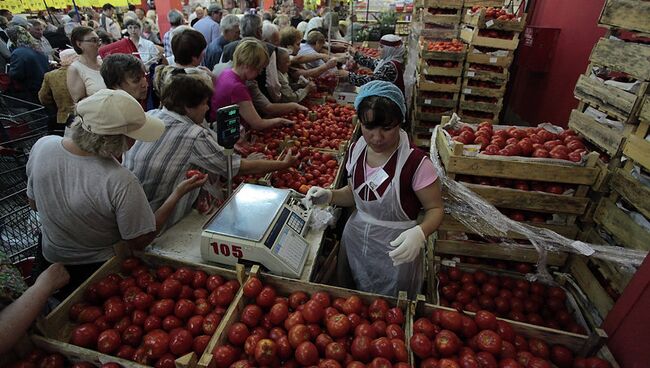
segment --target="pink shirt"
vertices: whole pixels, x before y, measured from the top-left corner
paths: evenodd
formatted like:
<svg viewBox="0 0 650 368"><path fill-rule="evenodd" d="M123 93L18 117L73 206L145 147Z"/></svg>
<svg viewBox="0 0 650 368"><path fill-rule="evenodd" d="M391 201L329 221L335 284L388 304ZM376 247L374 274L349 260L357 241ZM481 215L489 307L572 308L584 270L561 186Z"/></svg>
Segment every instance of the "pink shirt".
<svg viewBox="0 0 650 368"><path fill-rule="evenodd" d="M416 171L412 181L412 190L416 192L434 183L438 176L433 164L429 158L425 158L420 165ZM366 171L365 181L370 177L382 167L371 167L366 163Z"/></svg>
<svg viewBox="0 0 650 368"><path fill-rule="evenodd" d="M215 82L214 89L214 93L211 100L211 117L213 121L216 117L216 111L220 108L245 101L252 101L252 98L244 81L230 68L223 70Z"/></svg>

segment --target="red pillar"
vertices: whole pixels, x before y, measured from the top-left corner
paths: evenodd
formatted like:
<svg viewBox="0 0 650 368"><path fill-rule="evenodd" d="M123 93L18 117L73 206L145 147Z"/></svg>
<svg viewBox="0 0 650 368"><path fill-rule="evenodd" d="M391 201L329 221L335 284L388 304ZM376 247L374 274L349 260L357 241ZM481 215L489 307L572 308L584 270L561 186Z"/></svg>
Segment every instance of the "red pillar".
<svg viewBox="0 0 650 368"><path fill-rule="evenodd" d="M158 21L160 33L161 38L170 28L170 25L168 20L167 15L170 10L174 9L178 10L182 12L182 6L180 0L156 0L156 12L158 16Z"/></svg>

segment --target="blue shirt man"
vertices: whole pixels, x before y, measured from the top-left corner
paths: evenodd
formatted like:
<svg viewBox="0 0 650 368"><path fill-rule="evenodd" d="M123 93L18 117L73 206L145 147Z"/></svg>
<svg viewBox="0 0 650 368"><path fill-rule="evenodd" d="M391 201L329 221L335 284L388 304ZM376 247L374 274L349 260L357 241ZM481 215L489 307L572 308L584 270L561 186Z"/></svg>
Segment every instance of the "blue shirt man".
<svg viewBox="0 0 650 368"><path fill-rule="evenodd" d="M205 38L207 43L210 44L212 40L216 40L220 35L220 23L222 16L222 10L220 6L215 4L209 5L207 17L206 15L200 20L194 24L193 28L202 33Z"/></svg>

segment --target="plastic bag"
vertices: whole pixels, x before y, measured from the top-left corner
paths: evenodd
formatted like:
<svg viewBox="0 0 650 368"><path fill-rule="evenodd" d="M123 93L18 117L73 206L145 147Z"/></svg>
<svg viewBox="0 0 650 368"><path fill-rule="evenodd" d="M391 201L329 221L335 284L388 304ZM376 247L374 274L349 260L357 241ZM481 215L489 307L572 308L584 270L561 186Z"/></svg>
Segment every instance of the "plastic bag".
<svg viewBox="0 0 650 368"><path fill-rule="evenodd" d="M309 227L317 231L322 231L328 226L335 226L338 217L333 207L328 207L324 208L318 207L314 207L310 219Z"/></svg>

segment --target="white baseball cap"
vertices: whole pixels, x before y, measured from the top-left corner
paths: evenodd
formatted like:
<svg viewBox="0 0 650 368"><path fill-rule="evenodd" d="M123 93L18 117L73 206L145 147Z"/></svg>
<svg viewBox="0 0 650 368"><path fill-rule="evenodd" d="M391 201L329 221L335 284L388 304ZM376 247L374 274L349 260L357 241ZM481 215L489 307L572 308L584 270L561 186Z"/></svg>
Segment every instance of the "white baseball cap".
<svg viewBox="0 0 650 368"><path fill-rule="evenodd" d="M157 140L164 132L165 126L161 119L146 115L139 102L124 90L117 90L103 89L79 102L76 108L77 114L81 117L80 122L81 127L86 131L100 135L117 135L121 134L136 140L149 142Z"/></svg>

